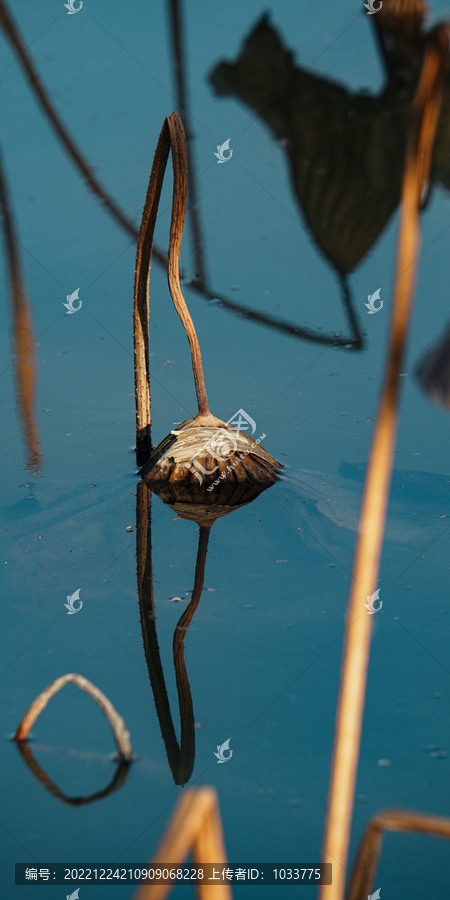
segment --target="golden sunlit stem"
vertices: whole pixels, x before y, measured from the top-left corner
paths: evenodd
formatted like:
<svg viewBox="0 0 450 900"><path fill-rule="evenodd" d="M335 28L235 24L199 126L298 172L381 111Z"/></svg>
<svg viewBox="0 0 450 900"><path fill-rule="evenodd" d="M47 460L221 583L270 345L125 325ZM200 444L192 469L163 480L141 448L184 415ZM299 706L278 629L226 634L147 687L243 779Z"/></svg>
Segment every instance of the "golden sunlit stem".
<svg viewBox="0 0 450 900"><path fill-rule="evenodd" d="M372 624L372 616L367 613L364 605L377 586L396 438L398 413L399 380L413 298L420 241L419 222L419 207L421 194L428 180L437 121L448 64L449 29L442 25L436 32L426 51L414 105L413 120L406 158L401 204L395 283L384 384L376 420L364 488L347 614L332 766L324 840L324 861L333 864L333 884L320 889L320 900L343 900L356 776L358 762Z"/></svg>

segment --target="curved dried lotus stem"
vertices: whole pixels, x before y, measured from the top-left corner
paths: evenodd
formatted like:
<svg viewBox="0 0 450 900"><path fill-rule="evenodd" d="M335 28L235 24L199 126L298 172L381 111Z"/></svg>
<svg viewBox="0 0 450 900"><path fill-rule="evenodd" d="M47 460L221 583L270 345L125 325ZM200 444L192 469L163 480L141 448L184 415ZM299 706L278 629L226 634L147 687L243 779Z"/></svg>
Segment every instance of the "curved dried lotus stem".
<svg viewBox="0 0 450 900"><path fill-rule="evenodd" d="M346 900L356 900L369 894L375 875L381 851L385 831L408 833L415 833L430 834L442 839L450 840L450 818L408 810L398 809L386 809L376 813L369 821L358 849Z"/></svg>
<svg viewBox="0 0 450 900"><path fill-rule="evenodd" d="M134 337L135 359L136 427L136 443L137 451L150 448L150 427L151 421L149 383L149 275L154 229L164 176L170 151L172 152L173 174L173 189L172 212L167 265L169 290L176 310L183 324L189 341L199 414L202 424L217 425L220 421L210 414L205 386L200 348L196 332L181 289L179 274L179 257L187 204L187 144L182 121L178 113L174 112L166 118L158 140L151 171L141 223L137 247L134 290Z"/></svg>
<svg viewBox="0 0 450 900"><path fill-rule="evenodd" d="M26 741L34 723L51 698L68 683L73 683L82 690L89 694L98 704L104 713L111 727L118 752L119 758L124 761L132 761L132 751L129 733L126 728L123 718L119 715L110 701L94 684L84 677L74 673L69 673L60 677L53 682L35 699L22 719L14 737L16 741Z"/></svg>

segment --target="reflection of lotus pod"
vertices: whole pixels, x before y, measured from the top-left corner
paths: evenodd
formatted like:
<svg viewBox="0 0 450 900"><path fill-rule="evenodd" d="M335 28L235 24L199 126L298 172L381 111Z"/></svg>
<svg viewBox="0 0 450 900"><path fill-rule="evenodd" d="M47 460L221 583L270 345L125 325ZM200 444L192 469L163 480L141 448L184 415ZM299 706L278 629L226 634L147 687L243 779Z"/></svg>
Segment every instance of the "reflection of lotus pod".
<svg viewBox="0 0 450 900"><path fill-rule="evenodd" d="M277 480L281 465L249 436L225 425L220 428L193 424L195 420L188 420L177 427L177 433L168 435L158 446L141 472L144 481L165 502L171 505L180 516L197 520L211 520L251 501L263 490L272 485ZM226 440L233 444L230 454L224 459L217 455L212 455L211 442L222 429ZM203 473L202 483L197 479L193 459L199 464Z"/></svg>

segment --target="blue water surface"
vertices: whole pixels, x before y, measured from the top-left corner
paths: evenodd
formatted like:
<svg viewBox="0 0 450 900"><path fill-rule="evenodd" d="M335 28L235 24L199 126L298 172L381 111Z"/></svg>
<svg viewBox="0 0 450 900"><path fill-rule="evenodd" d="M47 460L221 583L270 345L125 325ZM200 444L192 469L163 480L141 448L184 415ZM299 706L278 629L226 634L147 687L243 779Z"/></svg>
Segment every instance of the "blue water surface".
<svg viewBox="0 0 450 900"><path fill-rule="evenodd" d="M136 485L132 316L135 245L89 192L42 113L8 42L0 35L0 138L37 342L38 384L36 410L44 465L38 474L28 471L15 393L6 264L2 258L2 471L0 504L3 627L0 690L2 709L2 898L65 897L66 887L14 886L14 863L88 862L146 863L162 835L182 787L174 784L157 718L143 650L136 582ZM211 410L226 421L242 408L255 420L265 448L285 466L282 479L250 505L217 521L211 530L203 595L186 637L186 662L195 715L196 757L190 785L213 785L218 793L228 859L238 862L320 862L346 607L360 500L385 356L398 220L396 212L349 280L366 346L361 352L304 341L236 316L186 286L186 298L199 336ZM438 185L422 218L422 247L414 311L403 374L401 414L386 536L379 581L382 610L375 616L350 854L352 860L367 821L379 809L393 806L447 816L450 802L450 672L448 663L450 548L450 419L422 394L412 374L417 361L445 327L448 315L449 195ZM291 187L284 148L257 114L234 97L217 97L207 77L219 61L236 59L245 38L265 11L299 65L349 89L379 92L385 79L369 15L355 2L277 3L265 8L255 0L206 4L186 0L182 10L199 211L208 277L214 290L240 304L318 331L342 333L347 326L335 272L314 244ZM154 151L164 117L177 107L168 11L162 1L85 0L79 14L68 16L62 0L10 0L10 9L55 106L103 185L138 225ZM46 685L67 671L82 674L103 690L126 721L136 758L122 788L101 801L76 808L61 802L33 777L10 739L29 704ZM67 796L85 796L105 788L115 772L114 745L106 720L90 698L70 685L54 698L34 726L31 746L41 766ZM153 496L151 533L158 641L176 730L179 724L171 636L192 591L199 529ZM151 272L151 381L153 439L156 444L178 423L197 412L188 343L169 296L164 270L154 262ZM421 835L386 835L376 879L383 900L448 896L449 843ZM168 248L172 179L165 178L155 236L158 247ZM114 885L81 888L81 898L129 898L136 888ZM189 221L183 239L181 262L186 283L195 274ZM306 890L289 885L261 889L261 897L300 898ZM368 316L363 301L379 287L385 304L379 314ZM213 752L228 738L234 755L227 765L218 765ZM78 288L83 308L68 316L62 303ZM64 603L79 588L82 612L69 617ZM233 157L219 166L213 152L229 138ZM431 22L446 16L445 3L433 3ZM252 889L240 885L235 894L248 897ZM175 890L192 897L192 887Z"/></svg>

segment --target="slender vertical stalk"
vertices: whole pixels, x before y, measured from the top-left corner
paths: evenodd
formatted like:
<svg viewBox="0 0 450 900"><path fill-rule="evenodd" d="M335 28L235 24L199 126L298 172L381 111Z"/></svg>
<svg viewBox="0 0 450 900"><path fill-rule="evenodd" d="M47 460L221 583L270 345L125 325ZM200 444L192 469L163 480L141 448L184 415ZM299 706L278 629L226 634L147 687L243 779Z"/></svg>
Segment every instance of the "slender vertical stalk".
<svg viewBox="0 0 450 900"><path fill-rule="evenodd" d="M10 204L6 179L0 155L0 211L2 219L7 261L13 338L13 347L15 355L14 370L18 403L23 426L28 455L27 468L37 471L42 463L39 451L40 439L35 414L36 373L35 344L31 309L22 274L13 216Z"/></svg>
<svg viewBox="0 0 450 900"><path fill-rule="evenodd" d="M154 231L161 190L170 147L170 142L165 120L155 152L143 211L137 246L134 291L133 326L135 369L136 437L136 448L138 456L151 448L150 372L149 367L149 276ZM138 465L145 461L138 458Z"/></svg>
<svg viewBox="0 0 450 900"><path fill-rule="evenodd" d="M172 300L185 329L190 345L193 372L197 397L198 409L198 415L203 419L202 424L208 424L205 420L211 416L207 399L200 348L195 329L182 292L179 277L179 260L182 236L186 212L187 190L187 145L182 121L178 113L174 112L166 120L171 142L174 181L172 213L168 255L168 282ZM215 419L211 424L217 424Z"/></svg>
<svg viewBox="0 0 450 900"><path fill-rule="evenodd" d="M343 900L356 775L358 761L372 623L372 617L365 612L364 604L377 585L396 437L398 415L399 379L411 310L420 240L418 209L422 192L428 179L437 122L448 63L449 32L446 26L440 26L427 48L414 106L413 123L407 152L403 184L392 315L384 383L375 426L365 482L347 613L347 625L342 665L333 757L324 840L324 861L333 863L333 884L321 887L320 900Z"/></svg>

